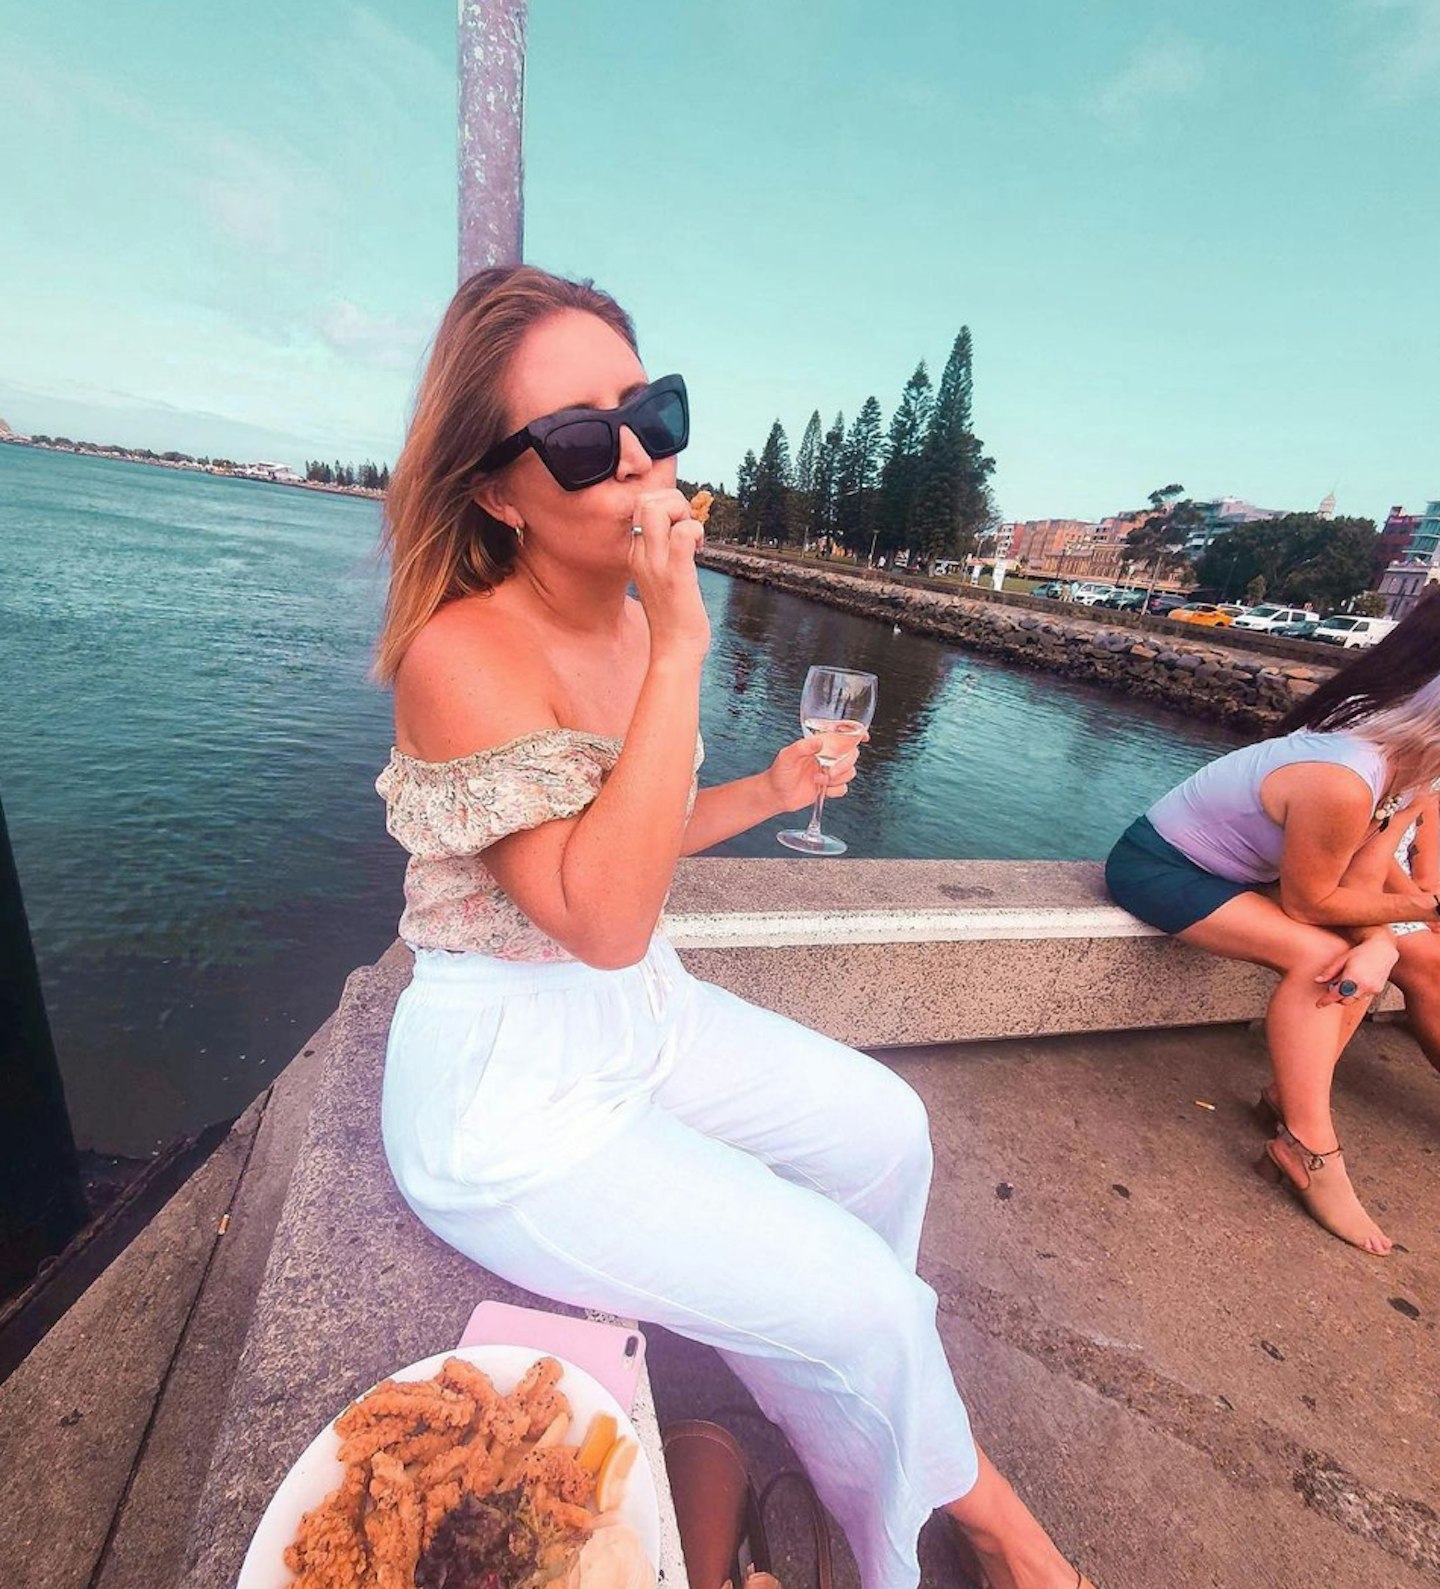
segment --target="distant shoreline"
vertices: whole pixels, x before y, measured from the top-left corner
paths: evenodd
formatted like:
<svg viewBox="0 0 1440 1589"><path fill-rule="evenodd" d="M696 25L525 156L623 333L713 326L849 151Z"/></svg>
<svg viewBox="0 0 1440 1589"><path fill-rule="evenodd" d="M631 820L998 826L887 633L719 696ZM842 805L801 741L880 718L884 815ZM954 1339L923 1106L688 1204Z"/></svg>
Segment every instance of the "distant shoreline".
<svg viewBox="0 0 1440 1589"><path fill-rule="evenodd" d="M228 478L373 500L383 500L385 494L382 490L299 479L293 480L246 472L246 468L224 469L191 461L171 460L110 449L91 444L81 444L65 447L12 435L0 437L0 443L37 451L93 457L221 478Z"/></svg>

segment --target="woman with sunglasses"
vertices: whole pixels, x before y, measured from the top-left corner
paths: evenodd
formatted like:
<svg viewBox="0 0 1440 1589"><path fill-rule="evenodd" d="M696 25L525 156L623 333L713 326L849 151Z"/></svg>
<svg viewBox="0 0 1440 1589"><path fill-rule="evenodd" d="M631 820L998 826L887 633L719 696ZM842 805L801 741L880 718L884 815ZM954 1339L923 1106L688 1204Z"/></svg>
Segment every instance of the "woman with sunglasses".
<svg viewBox="0 0 1440 1589"><path fill-rule="evenodd" d="M691 977L656 929L678 858L810 802L821 780L838 797L856 772L854 744L826 773L816 756L846 751L823 737L786 746L760 774L700 791L699 686L710 633L694 560L704 535L675 486L675 458L689 439L684 381L646 378L628 316L594 288L523 267L482 272L462 285L440 326L385 508L391 584L376 673L395 688L396 748L378 783L390 831L410 853L401 930L416 959L389 1033L382 1117L387 1156L403 1197L431 1230L495 1274L557 1301L638 1317L715 1346L791 1440L855 1550L865 1589L914 1589L919 1530L933 1508L949 1507L998 1589L1073 1589L1082 1581L975 1444L936 1329L936 1297L915 1272L933 1158L923 1105L903 1082L876 1061Z"/></svg>
<svg viewBox="0 0 1440 1589"><path fill-rule="evenodd" d="M1390 979L1408 980L1418 956L1397 972L1397 940L1389 924L1410 921L1440 932L1440 895L1425 891L1387 892L1389 862L1412 805L1440 774L1440 599L1430 598L1378 645L1341 670L1295 707L1270 738L1222 756L1158 801L1121 836L1106 862L1106 881L1112 898L1132 914L1202 950L1268 967L1280 975L1265 1019L1272 1074L1257 1111L1274 1133L1256 1167L1268 1181L1286 1184L1314 1219L1335 1236L1380 1257L1394 1244L1363 1206L1350 1181L1330 1105L1334 1069L1370 1003Z"/></svg>

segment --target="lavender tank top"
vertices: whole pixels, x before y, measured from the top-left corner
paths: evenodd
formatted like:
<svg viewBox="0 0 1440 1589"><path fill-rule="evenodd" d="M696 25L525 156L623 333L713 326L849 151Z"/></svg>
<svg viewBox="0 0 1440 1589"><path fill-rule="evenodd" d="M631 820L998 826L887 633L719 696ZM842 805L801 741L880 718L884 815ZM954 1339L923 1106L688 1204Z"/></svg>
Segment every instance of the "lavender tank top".
<svg viewBox="0 0 1440 1589"><path fill-rule="evenodd" d="M1267 775L1279 768L1299 763L1322 763L1347 767L1363 778L1378 806L1389 775L1384 755L1378 746L1353 734L1302 730L1238 749L1210 763L1154 804L1146 814L1157 833L1196 865L1227 880L1245 883L1273 883L1278 877L1285 830L1264 812L1259 793Z"/></svg>

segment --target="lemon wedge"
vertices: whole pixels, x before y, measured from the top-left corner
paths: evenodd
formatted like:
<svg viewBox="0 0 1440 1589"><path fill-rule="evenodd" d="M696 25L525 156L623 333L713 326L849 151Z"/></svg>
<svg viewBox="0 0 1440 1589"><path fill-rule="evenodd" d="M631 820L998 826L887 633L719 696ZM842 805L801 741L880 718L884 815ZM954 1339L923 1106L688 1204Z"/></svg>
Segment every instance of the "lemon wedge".
<svg viewBox="0 0 1440 1589"><path fill-rule="evenodd" d="M598 1474L606 1457L616 1442L618 1428L615 1416L601 1411L593 1417L585 1438L579 1449L577 1460L580 1466L592 1474Z"/></svg>
<svg viewBox="0 0 1440 1589"><path fill-rule="evenodd" d="M622 1501L626 1485L638 1453L638 1446L634 1441L624 1439L613 1442L597 1473L595 1499L596 1510L602 1514L618 1508Z"/></svg>

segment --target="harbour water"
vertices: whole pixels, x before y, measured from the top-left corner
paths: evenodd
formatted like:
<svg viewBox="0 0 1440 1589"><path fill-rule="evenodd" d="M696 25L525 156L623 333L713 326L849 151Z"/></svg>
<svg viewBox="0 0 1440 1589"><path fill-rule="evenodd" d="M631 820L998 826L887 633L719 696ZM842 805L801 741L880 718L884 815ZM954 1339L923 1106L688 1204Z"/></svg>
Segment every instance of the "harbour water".
<svg viewBox="0 0 1440 1589"><path fill-rule="evenodd" d="M0 445L0 782L77 1138L82 1147L137 1157L243 1108L335 1006L347 971L378 956L394 937L404 857L387 835L373 781L390 749L389 699L366 676L383 593L376 502ZM849 664L880 676L880 704L860 779L826 819L856 857L1095 859L1145 802L1236 741L1228 731L1039 673L1013 669L708 571L702 577L715 635L701 702L708 784L758 770L782 743L799 736L799 687L810 662ZM779 857L774 822L730 842L725 853Z"/></svg>

